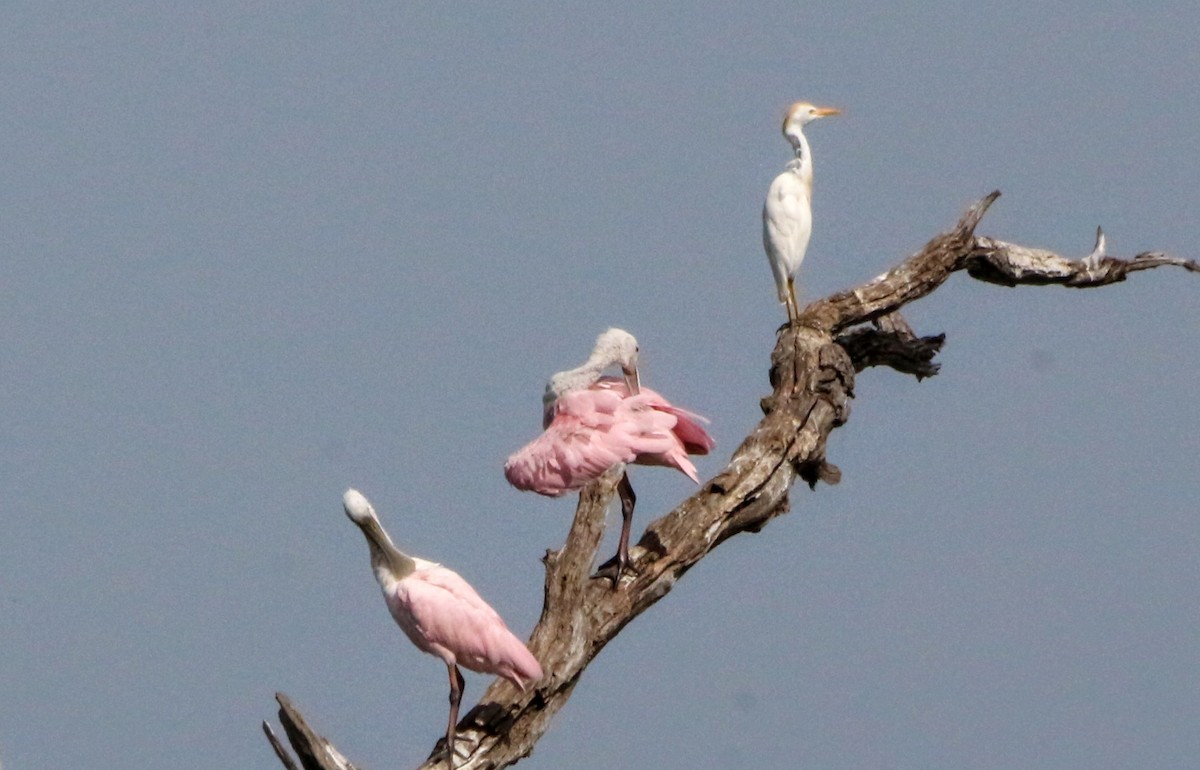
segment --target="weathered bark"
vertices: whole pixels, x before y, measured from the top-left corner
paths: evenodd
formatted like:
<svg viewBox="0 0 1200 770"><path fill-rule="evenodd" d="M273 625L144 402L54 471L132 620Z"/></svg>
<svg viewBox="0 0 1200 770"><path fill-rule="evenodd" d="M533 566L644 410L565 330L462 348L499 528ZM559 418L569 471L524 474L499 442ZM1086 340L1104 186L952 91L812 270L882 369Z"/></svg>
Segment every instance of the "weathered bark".
<svg viewBox="0 0 1200 770"><path fill-rule="evenodd" d="M614 591L610 580L590 573L602 536L606 507L614 494L618 475L611 473L583 491L564 548L545 553L544 607L529 644L547 676L525 694L498 678L459 724L455 766L469 770L505 767L528 755L547 728L550 718L566 703L586 666L625 625L668 593L682 575L722 541L743 531L758 532L769 520L788 511L788 491L797 476L813 487L820 481L836 484L841 472L826 460L825 449L830 432L848 420L856 372L872 366L887 366L920 379L938 373L933 358L944 343L944 335L917 337L899 315L900 308L938 289L953 272L964 270L977 279L1009 286L1057 283L1081 289L1123 281L1130 272L1169 264L1200 272L1197 262L1147 252L1125 261L1105 254L1103 234L1099 233L1095 250L1080 260L974 235L975 227L999 194L995 192L973 205L951 231L933 238L924 248L891 270L858 287L823 298L803 308L797 325L780 328L769 371L773 392L761 401L765 417L734 452L727 466L675 509L650 524L631 551L631 571ZM285 728L306 770L348 770L353 768L326 740L312 733L284 695L278 695ZM443 738L420 769L445 768Z"/></svg>
<svg viewBox="0 0 1200 770"><path fill-rule="evenodd" d="M358 770L350 763L324 738L316 734L308 725L304 717L293 705L288 697L282 693L276 693L276 699L280 707L278 713L279 718L304 770ZM271 729L268 723L264 721L261 726L277 756L288 770L297 770L296 765Z"/></svg>

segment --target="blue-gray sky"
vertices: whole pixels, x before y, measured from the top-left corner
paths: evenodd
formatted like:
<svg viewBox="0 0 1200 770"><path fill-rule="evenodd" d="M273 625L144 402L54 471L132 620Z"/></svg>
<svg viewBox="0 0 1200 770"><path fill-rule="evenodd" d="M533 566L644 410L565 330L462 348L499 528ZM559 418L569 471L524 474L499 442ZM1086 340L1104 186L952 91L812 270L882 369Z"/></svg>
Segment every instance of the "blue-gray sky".
<svg viewBox="0 0 1200 770"><path fill-rule="evenodd" d="M980 232L1081 255L1102 223L1117 254L1156 248L1196 257L1200 186L1200 7L1193 3L880 3L522 4L115 3L19 2L0 13L0 228L5 256L0 291L0 523L0 759L5 768L276 767L258 727L281 689L353 760L368 768L413 766L429 751L445 720L445 669L412 648L385 613L360 535L339 510L342 490L354 484L371 498L398 542L462 572L523 636L539 613L542 551L562 543L574 502L516 493L503 482L502 459L538 431L544 379L582 360L599 330L620 324L641 340L644 382L709 417L720 448L699 467L711 476L756 420L780 308L761 248L759 210L767 185L789 156L777 126L787 103L802 97L846 110L810 129L816 163L816 227L801 279L809 299L866 280L913 251L994 187L1004 192ZM843 484L794 494L792 514L722 546L597 658L528 767L1112 768L1189 766L1200 753L1199 474L1200 278L1163 269L1102 290L1001 289L958 277L907 314L921 333L947 332L942 375L922 384L883 370L861 375L851 420L829 444ZM690 492L682 474L637 469L640 526ZM474 702L487 680L468 674L466 700Z"/></svg>

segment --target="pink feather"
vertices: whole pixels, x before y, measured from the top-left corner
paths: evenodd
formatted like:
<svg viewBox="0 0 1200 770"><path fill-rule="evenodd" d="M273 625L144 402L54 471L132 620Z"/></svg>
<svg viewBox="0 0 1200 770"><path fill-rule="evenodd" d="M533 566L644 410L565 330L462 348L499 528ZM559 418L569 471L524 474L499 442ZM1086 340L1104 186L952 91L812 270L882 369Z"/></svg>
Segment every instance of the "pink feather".
<svg viewBox="0 0 1200 770"><path fill-rule="evenodd" d="M473 671L501 676L524 691L526 683L542 679L542 668L524 643L514 636L501 618L460 575L446 567L421 559L416 559L416 570L398 582L393 592L385 595L388 608L395 620L414 645L423 651L440 658L449 665L457 664Z"/></svg>
<svg viewBox="0 0 1200 770"><path fill-rule="evenodd" d="M585 486L619 463L658 465L676 468L698 483L698 474L688 454L705 455L716 443L700 424L707 421L698 415L672 405L659 393L644 387L633 397L621 378L603 377L588 388L566 393L554 402L552 419L543 434L510 456L505 465L505 477L517 489L557 497Z"/></svg>

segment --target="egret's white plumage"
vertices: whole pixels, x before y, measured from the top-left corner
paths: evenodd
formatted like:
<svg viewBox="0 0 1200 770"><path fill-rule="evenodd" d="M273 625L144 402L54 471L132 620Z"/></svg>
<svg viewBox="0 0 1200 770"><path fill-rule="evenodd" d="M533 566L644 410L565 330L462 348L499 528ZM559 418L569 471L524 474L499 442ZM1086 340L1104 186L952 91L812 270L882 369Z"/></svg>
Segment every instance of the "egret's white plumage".
<svg viewBox="0 0 1200 770"><path fill-rule="evenodd" d="M813 180L813 166L809 144L802 130L803 126L819 118L841 113L837 108L817 107L806 102L797 102L790 107L783 122L782 133L792 146L795 156L771 183L763 209L763 242L776 283L779 301L785 305L790 323L798 317L798 307L795 292L794 277L804 258L812 230L811 204Z"/></svg>

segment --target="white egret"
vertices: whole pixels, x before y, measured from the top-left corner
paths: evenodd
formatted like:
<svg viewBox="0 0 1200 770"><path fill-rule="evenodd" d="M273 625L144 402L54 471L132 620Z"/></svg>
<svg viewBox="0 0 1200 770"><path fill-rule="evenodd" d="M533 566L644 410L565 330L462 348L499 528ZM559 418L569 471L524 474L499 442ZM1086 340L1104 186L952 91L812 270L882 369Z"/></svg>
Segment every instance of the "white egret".
<svg viewBox="0 0 1200 770"><path fill-rule="evenodd" d="M806 102L797 102L789 108L782 126L782 133L792 146L796 156L771 183L763 209L763 241L776 283L779 301L785 305L790 323L794 323L799 314L794 285L795 275L805 256L812 229L811 203L813 179L813 166L810 148L801 128L818 118L841 114L839 109L828 107L818 107Z"/></svg>

